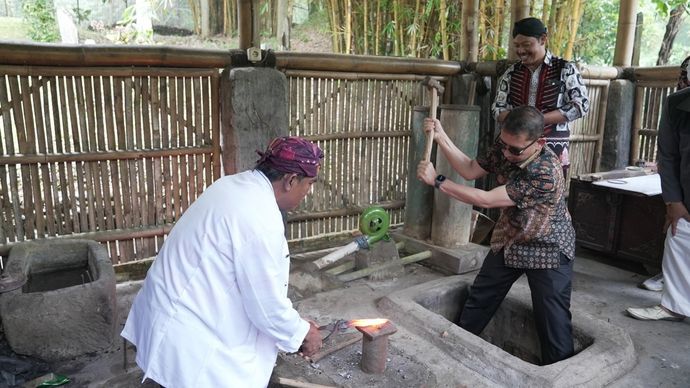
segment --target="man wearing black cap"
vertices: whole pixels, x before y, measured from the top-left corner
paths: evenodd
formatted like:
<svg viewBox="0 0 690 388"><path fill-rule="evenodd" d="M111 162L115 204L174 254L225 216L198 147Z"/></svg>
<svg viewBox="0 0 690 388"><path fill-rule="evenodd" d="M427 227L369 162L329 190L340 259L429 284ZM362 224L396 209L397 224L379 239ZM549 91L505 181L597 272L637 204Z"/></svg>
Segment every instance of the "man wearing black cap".
<svg viewBox="0 0 690 388"><path fill-rule="evenodd" d="M495 118L500 124L504 121L509 111L516 107L524 105L534 106L544 114L545 128L544 128L547 144L557 155L563 167L564 175L567 180L567 171L570 163L568 150L570 133L569 122L584 116L589 111L589 102L585 85L575 64L555 56L546 48L547 36L547 29L539 19L529 17L516 22L513 28L513 46L520 61L510 66L498 81L497 93L492 109Z"/></svg>
<svg viewBox="0 0 690 388"><path fill-rule="evenodd" d="M255 169L223 177L214 182L183 214L167 237L132 305L122 336L137 347L136 361L148 378L166 387L267 387L279 350L293 353L299 349L306 356L313 355L321 346L322 342L317 325L300 317L287 296L290 261L281 212L295 208L309 191L317 177L323 153L315 144L297 137L282 137L274 140L261 155Z"/></svg>

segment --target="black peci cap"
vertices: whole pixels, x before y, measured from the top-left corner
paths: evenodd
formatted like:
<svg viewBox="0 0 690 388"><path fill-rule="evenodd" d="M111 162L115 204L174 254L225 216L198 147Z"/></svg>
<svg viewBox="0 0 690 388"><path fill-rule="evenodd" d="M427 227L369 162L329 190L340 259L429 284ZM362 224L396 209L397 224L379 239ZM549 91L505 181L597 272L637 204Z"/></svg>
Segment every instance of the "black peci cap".
<svg viewBox="0 0 690 388"><path fill-rule="evenodd" d="M512 35L514 39L518 35L533 37L539 37L542 35L547 33L547 29L541 20L536 18L530 17L518 21L514 23L513 31Z"/></svg>

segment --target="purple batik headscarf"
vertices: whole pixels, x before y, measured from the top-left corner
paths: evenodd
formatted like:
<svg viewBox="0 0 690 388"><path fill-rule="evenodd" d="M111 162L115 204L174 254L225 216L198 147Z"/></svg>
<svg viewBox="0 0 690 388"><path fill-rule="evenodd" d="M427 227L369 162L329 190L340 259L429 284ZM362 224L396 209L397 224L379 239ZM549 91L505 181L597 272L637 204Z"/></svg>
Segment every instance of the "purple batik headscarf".
<svg viewBox="0 0 690 388"><path fill-rule="evenodd" d="M263 164L278 171L286 173L294 173L310 177L315 177L318 172L318 168L320 164L320 160L324 155L321 149L314 143L298 137L280 137L273 140L264 152L256 151L261 157L257 162L257 166Z"/></svg>

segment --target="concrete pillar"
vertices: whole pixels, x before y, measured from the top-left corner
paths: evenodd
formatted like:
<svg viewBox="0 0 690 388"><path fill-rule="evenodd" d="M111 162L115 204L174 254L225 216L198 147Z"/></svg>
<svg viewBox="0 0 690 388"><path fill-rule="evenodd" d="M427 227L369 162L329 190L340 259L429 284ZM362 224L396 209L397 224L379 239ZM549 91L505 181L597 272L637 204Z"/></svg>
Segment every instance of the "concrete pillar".
<svg viewBox="0 0 690 388"><path fill-rule="evenodd" d="M442 247L453 248L468 244L471 236L471 226L472 206L459 201L447 195L436 191L434 195L434 203L432 219L431 238L434 244ZM442 105L440 121L451 140L457 147L472 159L476 158L478 145L480 109L478 106L455 105ZM474 187L474 181L467 181L454 171L445 157L439 151L435 164L437 172L444 175L453 182Z"/></svg>
<svg viewBox="0 0 690 388"><path fill-rule="evenodd" d="M605 171L623 168L629 164L634 103L635 97L635 84L629 80L621 79L610 81L606 113L600 170Z"/></svg>
<svg viewBox="0 0 690 388"><path fill-rule="evenodd" d="M223 170L225 174L231 174L253 168L259 157L255 150L264 150L271 139L280 136L288 136L287 82L284 74L274 69L245 67L247 68L224 69L221 79L221 139Z"/></svg>
<svg viewBox="0 0 690 388"><path fill-rule="evenodd" d="M405 208L405 223L403 231L408 236L416 239L423 240L429 238L431 231L431 221L433 201L433 187L420 182L417 178L416 173L418 163L424 158L425 144L425 135L423 129L423 121L429 114L429 107L422 106L418 106L413 108L412 125L412 131L410 142L409 160L407 181L408 183ZM431 160L434 160L434 153L432 152Z"/></svg>

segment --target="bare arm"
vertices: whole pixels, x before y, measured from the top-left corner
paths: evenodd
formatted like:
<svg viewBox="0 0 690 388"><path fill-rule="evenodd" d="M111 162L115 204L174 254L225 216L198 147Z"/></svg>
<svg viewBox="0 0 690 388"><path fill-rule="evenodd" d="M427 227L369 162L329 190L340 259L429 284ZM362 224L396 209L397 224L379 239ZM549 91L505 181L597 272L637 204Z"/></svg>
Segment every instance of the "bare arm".
<svg viewBox="0 0 690 388"><path fill-rule="evenodd" d="M464 179L473 180L486 175L487 171L480 167L476 160L471 159L454 144L452 142L443 129L439 120L430 118L426 118L424 124L425 131L434 133L434 138L439 148L451 165ZM431 183L433 185L433 178Z"/></svg>
<svg viewBox="0 0 690 388"><path fill-rule="evenodd" d="M441 185L439 189L444 193L460 201L476 206L484 208L491 208L515 206L515 204L508 195L505 184L488 191L483 190L456 183L446 179ZM420 180L429 185L434 185L437 174L434 167L430 162L423 161L418 165L417 176Z"/></svg>

